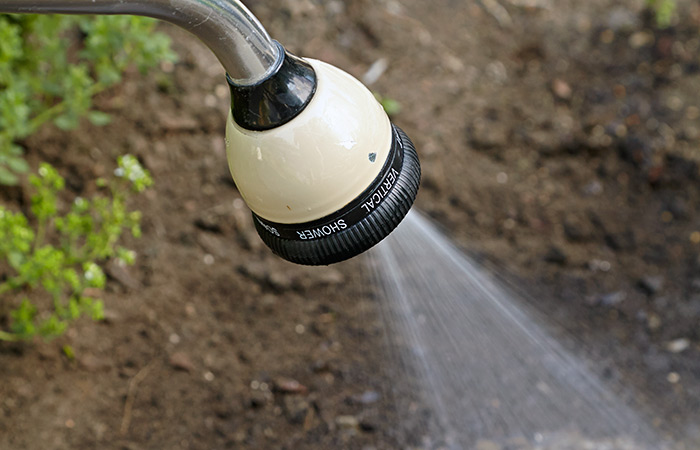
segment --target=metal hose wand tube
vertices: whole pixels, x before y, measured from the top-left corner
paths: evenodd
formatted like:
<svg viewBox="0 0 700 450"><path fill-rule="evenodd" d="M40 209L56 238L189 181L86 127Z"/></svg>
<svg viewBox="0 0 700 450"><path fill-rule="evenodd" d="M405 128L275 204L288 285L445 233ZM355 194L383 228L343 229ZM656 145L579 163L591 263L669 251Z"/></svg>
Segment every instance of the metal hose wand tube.
<svg viewBox="0 0 700 450"><path fill-rule="evenodd" d="M0 13L70 14L131 15L147 16L169 22L190 32L206 44L217 57L233 81L240 85L253 85L266 78L280 62L281 55L278 47L252 13L239 0L0 0Z"/></svg>

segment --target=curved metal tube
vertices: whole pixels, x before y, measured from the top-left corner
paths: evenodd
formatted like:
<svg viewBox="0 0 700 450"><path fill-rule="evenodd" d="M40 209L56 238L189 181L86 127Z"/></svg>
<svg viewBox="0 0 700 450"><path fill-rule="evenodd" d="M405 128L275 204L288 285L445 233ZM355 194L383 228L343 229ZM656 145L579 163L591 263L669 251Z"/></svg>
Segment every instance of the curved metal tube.
<svg viewBox="0 0 700 450"><path fill-rule="evenodd" d="M151 17L169 22L190 32L206 44L217 57L233 82L242 85L254 85L274 70L281 60L279 48L272 40L255 16L239 0L0 0L0 13L66 14L135 15Z"/></svg>

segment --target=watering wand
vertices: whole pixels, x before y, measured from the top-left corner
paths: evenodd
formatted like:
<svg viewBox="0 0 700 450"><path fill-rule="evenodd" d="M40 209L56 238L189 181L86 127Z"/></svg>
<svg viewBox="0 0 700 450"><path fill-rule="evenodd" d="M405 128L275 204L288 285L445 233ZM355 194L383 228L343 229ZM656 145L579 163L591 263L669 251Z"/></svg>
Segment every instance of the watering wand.
<svg viewBox="0 0 700 450"><path fill-rule="evenodd" d="M167 21L194 34L215 54L225 69L232 101L226 128L226 146L229 168L240 193L251 210L257 233L274 253L292 262L310 265L324 265L348 259L370 248L389 234L406 215L416 197L420 176L420 166L413 144L403 131L393 125L370 91L350 75L335 67L317 60L299 58L286 51L278 42L272 39L251 12L239 0L0 0L0 13L141 15Z"/></svg>

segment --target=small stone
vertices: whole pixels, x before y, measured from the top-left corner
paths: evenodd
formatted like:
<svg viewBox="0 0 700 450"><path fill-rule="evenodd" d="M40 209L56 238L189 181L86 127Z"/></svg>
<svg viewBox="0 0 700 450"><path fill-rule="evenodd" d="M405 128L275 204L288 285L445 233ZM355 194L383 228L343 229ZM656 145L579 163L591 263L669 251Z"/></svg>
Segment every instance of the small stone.
<svg viewBox="0 0 700 450"><path fill-rule="evenodd" d="M108 370L111 366L110 362L108 361L89 354L84 354L79 359L79 363L81 367L90 372L96 372L104 370Z"/></svg>
<svg viewBox="0 0 700 450"><path fill-rule="evenodd" d="M169 363L174 369L183 371L190 372L194 370L194 365L188 355L182 352L176 352L171 355L169 359Z"/></svg>
<svg viewBox="0 0 700 450"><path fill-rule="evenodd" d="M378 426L375 422L369 419L365 418L360 421L359 426L360 430L364 432L373 432L377 430Z"/></svg>
<svg viewBox="0 0 700 450"><path fill-rule="evenodd" d="M307 388L296 380L288 378L280 378L275 381L275 390L282 393L287 394L304 394L307 392Z"/></svg>
<svg viewBox="0 0 700 450"><path fill-rule="evenodd" d="M366 391L361 394L354 395L349 398L349 402L356 404L369 404L377 402L382 396L376 391Z"/></svg>
<svg viewBox="0 0 700 450"><path fill-rule="evenodd" d="M293 281L292 277L288 274L284 272L280 271L272 271L269 275L268 279L269 283L273 289L280 291L285 291L291 289L293 285Z"/></svg>
<svg viewBox="0 0 700 450"><path fill-rule="evenodd" d="M565 81L557 78L552 81L551 85L552 91L558 99L566 100L570 99L572 94L572 90L569 84Z"/></svg>
<svg viewBox="0 0 700 450"><path fill-rule="evenodd" d="M505 147L508 143L508 130L505 125L499 122L491 121L487 121L483 119L476 119L473 123L468 132L468 137L473 148L480 150L487 150Z"/></svg>
<svg viewBox="0 0 700 450"><path fill-rule="evenodd" d="M690 344L689 339L685 338L679 338L667 343L666 348L669 352L674 353L680 353L689 348Z"/></svg>
<svg viewBox="0 0 700 450"><path fill-rule="evenodd" d="M347 415L342 415L336 417L335 421L338 426L342 428L357 428L359 425L359 420L355 416Z"/></svg>
<svg viewBox="0 0 700 450"><path fill-rule="evenodd" d="M318 275L318 279L320 283L332 285L341 284L345 281L345 275L340 271L336 269L331 268L327 268Z"/></svg>
<svg viewBox="0 0 700 450"><path fill-rule="evenodd" d="M104 312L103 317L103 321L108 324L113 324L119 322L121 318L121 315L115 311L111 309L105 309Z"/></svg>
<svg viewBox="0 0 700 450"><path fill-rule="evenodd" d="M221 216L210 212L203 214L194 221L194 225L201 230L209 232L218 234L222 232L222 225L221 227L222 218Z"/></svg>
<svg viewBox="0 0 700 450"><path fill-rule="evenodd" d="M256 390L251 392L249 400L248 398L247 406L251 409L257 409L263 407L267 402L267 398L269 393Z"/></svg>
<svg viewBox="0 0 700 450"><path fill-rule="evenodd" d="M622 232L616 233L609 233L605 235L604 240L607 245L613 250L618 251L630 251L636 249L636 239L634 233L630 230Z"/></svg>
<svg viewBox="0 0 700 450"><path fill-rule="evenodd" d="M552 246L547 252L544 257L544 260L547 262L559 265L564 265L567 261L567 257L565 253L558 247Z"/></svg>
<svg viewBox="0 0 700 450"><path fill-rule="evenodd" d="M112 258L105 266L105 271L110 278L115 280L125 287L131 290L138 290L141 286L140 282L132 276L127 267L119 263L116 259Z"/></svg>
<svg viewBox="0 0 700 450"><path fill-rule="evenodd" d="M269 268L266 264L258 262L248 262L248 263L238 266L238 272L261 285L267 284L267 280L269 275Z"/></svg>
<svg viewBox="0 0 700 450"><path fill-rule="evenodd" d="M610 10L607 15L607 25L611 30L620 31L631 30L640 27L640 20L637 15L632 9L625 6L617 6Z"/></svg>
<svg viewBox="0 0 700 450"><path fill-rule="evenodd" d="M660 317L657 315L652 313L648 315L647 321L647 325L651 331L655 331L659 329L660 328L662 323Z"/></svg>
<svg viewBox="0 0 700 450"><path fill-rule="evenodd" d="M169 114L163 114L158 117L161 126L164 130L171 131L193 131L199 128L199 123L192 116L187 116L175 117Z"/></svg>
<svg viewBox="0 0 700 450"><path fill-rule="evenodd" d="M663 276L657 275L659 276L646 276L639 280L638 285L646 294L650 295L654 295L661 291L663 287L665 280Z"/></svg>
<svg viewBox="0 0 700 450"><path fill-rule="evenodd" d="M589 231L585 229L581 222L573 218L569 218L564 221L563 226L563 230L566 237L569 241L576 242L580 242L585 240L589 237L590 233Z"/></svg>
<svg viewBox="0 0 700 450"><path fill-rule="evenodd" d="M599 181L595 180L594 180L586 184L583 188L583 192L584 194L589 196L598 195L602 193L603 191L603 186Z"/></svg>
<svg viewBox="0 0 700 450"><path fill-rule="evenodd" d="M304 423L309 411L310 406L308 401L302 397L297 395L287 396L283 399L283 411L288 420L292 424L300 424Z"/></svg>
<svg viewBox="0 0 700 450"><path fill-rule="evenodd" d="M667 381L668 381L673 384L675 384L679 382L680 380L680 375L676 372L670 372L667 376Z"/></svg>
<svg viewBox="0 0 700 450"><path fill-rule="evenodd" d="M602 306L609 307L613 307L619 305L623 301L624 301L627 295L625 291L617 291L602 295L597 302Z"/></svg>
<svg viewBox="0 0 700 450"><path fill-rule="evenodd" d="M651 32L647 31L639 31L632 34L629 38L628 42L631 48L636 49L643 47L652 45L654 42L654 36Z"/></svg>

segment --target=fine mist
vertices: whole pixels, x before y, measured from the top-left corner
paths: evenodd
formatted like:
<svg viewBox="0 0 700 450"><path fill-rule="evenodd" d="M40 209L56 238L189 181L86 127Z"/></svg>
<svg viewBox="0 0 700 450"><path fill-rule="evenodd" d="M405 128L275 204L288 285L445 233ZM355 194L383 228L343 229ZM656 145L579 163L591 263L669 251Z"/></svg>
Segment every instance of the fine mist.
<svg viewBox="0 0 700 450"><path fill-rule="evenodd" d="M646 422L628 403L617 397L585 363L563 348L523 306L522 299L517 298L452 245L427 219L413 211L392 235L370 253L370 263L383 291L380 306L392 338L397 344L392 346L404 371L412 374L429 411L430 431L423 438L428 448L615 449L657 449L665 447Z"/></svg>

